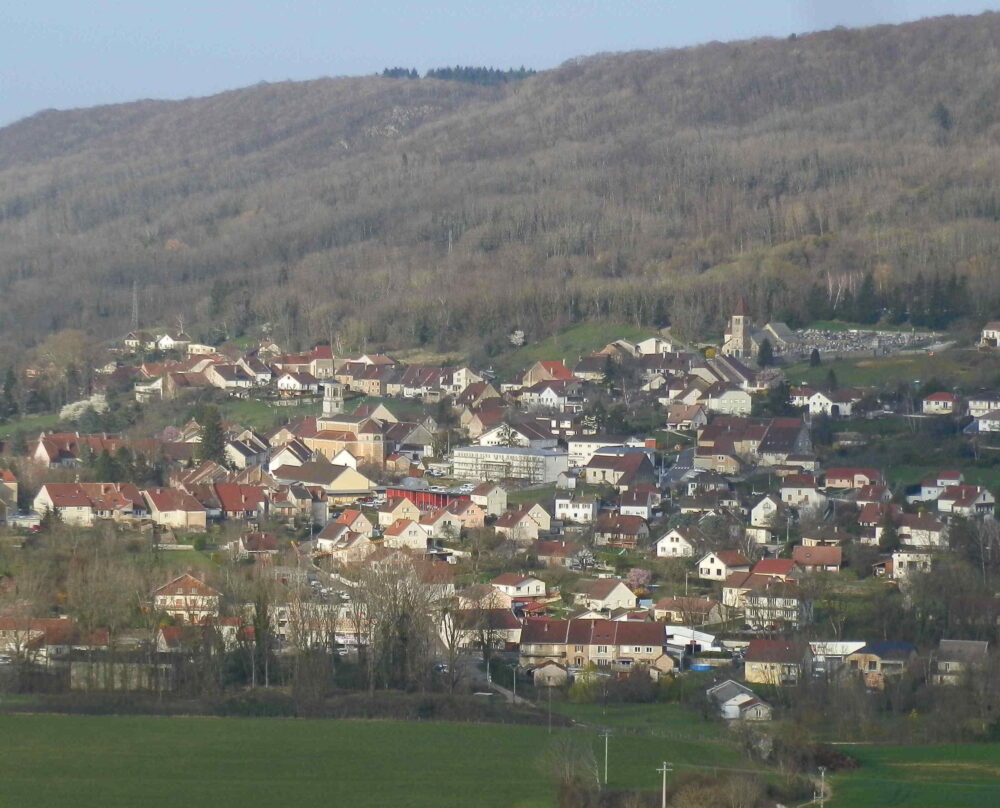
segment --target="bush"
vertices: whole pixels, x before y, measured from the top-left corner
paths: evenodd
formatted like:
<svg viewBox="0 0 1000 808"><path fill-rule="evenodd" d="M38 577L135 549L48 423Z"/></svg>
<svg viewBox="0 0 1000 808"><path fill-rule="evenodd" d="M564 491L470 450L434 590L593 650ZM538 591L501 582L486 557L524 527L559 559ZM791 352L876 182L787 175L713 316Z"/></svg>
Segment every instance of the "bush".
<svg viewBox="0 0 1000 808"><path fill-rule="evenodd" d="M294 717L296 713L296 706L294 700L286 694L273 691L254 690L225 699L216 706L216 714L220 716L233 717Z"/></svg>
<svg viewBox="0 0 1000 808"><path fill-rule="evenodd" d="M195 537L192 543L194 550L201 552L205 550L207 546L207 540L205 536L202 535Z"/></svg>

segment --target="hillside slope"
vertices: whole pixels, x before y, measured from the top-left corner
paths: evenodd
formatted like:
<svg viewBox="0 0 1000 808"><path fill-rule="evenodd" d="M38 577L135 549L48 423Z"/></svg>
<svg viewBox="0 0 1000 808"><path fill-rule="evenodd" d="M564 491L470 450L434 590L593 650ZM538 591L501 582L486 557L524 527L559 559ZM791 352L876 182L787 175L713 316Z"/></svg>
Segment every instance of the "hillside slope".
<svg viewBox="0 0 1000 808"><path fill-rule="evenodd" d="M169 323L179 314L196 336L238 335L265 322L291 344L330 336L344 346L431 344L448 349L464 344L493 349L516 326L540 337L581 318L606 318L674 327L689 334L715 329L739 293L747 296L756 315L798 320L837 313L948 321L960 307L979 317L1000 304L1000 230L1000 14L801 36L588 58L495 90L450 82L358 78L257 86L208 98L41 113L0 131L0 339L24 345L53 330L78 327L105 338L127 330L133 279L140 282L143 323Z"/></svg>

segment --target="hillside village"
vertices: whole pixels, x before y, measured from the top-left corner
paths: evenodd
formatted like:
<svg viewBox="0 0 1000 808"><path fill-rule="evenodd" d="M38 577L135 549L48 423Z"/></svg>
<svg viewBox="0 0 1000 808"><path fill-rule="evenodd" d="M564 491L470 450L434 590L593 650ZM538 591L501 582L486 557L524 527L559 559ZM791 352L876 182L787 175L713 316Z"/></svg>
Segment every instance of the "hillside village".
<svg viewBox="0 0 1000 808"><path fill-rule="evenodd" d="M657 680L708 673L705 691L723 718L767 721L778 707L775 691L820 677L883 692L905 677L936 686L959 684L974 667L994 664L1000 599L995 589L1000 553L994 488L978 483L966 449L915 484L904 484L887 464L851 463L852 449L892 422L926 437L923 424L945 425L934 433L969 447L1000 431L1000 392L931 392L914 406L869 388L788 386L779 362L793 357L819 364L832 343L773 322L757 330L741 300L718 347L696 350L663 334L613 341L588 356L535 360L518 379L502 380L490 369L406 364L380 353L337 357L327 344L290 355L268 339L237 356L194 343L183 333L128 333L89 393L104 403L112 388L141 408L211 393L297 412L269 431L221 420L218 405L199 406L203 421L189 420L147 435L43 431L20 446L6 442L0 476L0 519L13 552L77 542L87 532L156 556L160 577L104 622L78 600L63 606L54 592L29 590L32 571L7 573L0 619L0 667L47 671L70 689L183 690L209 631L225 654L247 649L256 683L262 631L269 637L265 653L287 658L317 649L346 660L381 654L379 619L399 621L378 597L388 578L409 581L408 618L427 627L421 671L381 670L385 685L443 675L451 688L492 676L496 663L513 667L513 687L564 690L595 676ZM993 351L1000 337L1000 322L986 325L978 351ZM924 614L924 600L947 604L943 614ZM912 347L919 338L907 337L884 351ZM861 337L850 350L871 351L871 340Z"/></svg>

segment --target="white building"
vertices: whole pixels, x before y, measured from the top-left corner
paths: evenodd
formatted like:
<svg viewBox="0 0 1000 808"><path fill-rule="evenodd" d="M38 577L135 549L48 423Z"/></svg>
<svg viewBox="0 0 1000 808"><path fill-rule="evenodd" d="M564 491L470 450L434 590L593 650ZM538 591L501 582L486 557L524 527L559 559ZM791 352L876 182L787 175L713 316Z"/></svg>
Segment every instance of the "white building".
<svg viewBox="0 0 1000 808"><path fill-rule="evenodd" d="M559 476L568 469L567 452L555 449L545 449L469 446L455 449L453 456L453 475L462 479L476 479L490 481L509 478L520 479L539 484L554 483Z"/></svg>
<svg viewBox="0 0 1000 808"><path fill-rule="evenodd" d="M598 500L592 496L575 497L566 495L560 495L555 498L555 518L559 520L568 521L580 524L590 524L596 519L598 511Z"/></svg>
<svg viewBox="0 0 1000 808"><path fill-rule="evenodd" d="M697 550L698 541L700 534L695 528L687 527L679 527L671 530L655 541L655 555L660 558L669 557L693 557Z"/></svg>

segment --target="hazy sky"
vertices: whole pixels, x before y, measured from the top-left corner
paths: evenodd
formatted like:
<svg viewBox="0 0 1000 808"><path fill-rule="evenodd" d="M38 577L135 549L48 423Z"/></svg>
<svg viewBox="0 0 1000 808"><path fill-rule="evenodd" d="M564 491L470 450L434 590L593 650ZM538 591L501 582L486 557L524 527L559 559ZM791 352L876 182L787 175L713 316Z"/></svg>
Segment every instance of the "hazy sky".
<svg viewBox="0 0 1000 808"><path fill-rule="evenodd" d="M367 74L395 65L419 68L458 64L549 68L573 56L602 52L664 47L824 29L839 25L858 26L947 14L967 14L1000 7L1000 0L490 0L353 0L241 0L85 0L0 0L0 126L45 108L68 108L148 98L179 98L209 94L262 81Z"/></svg>

